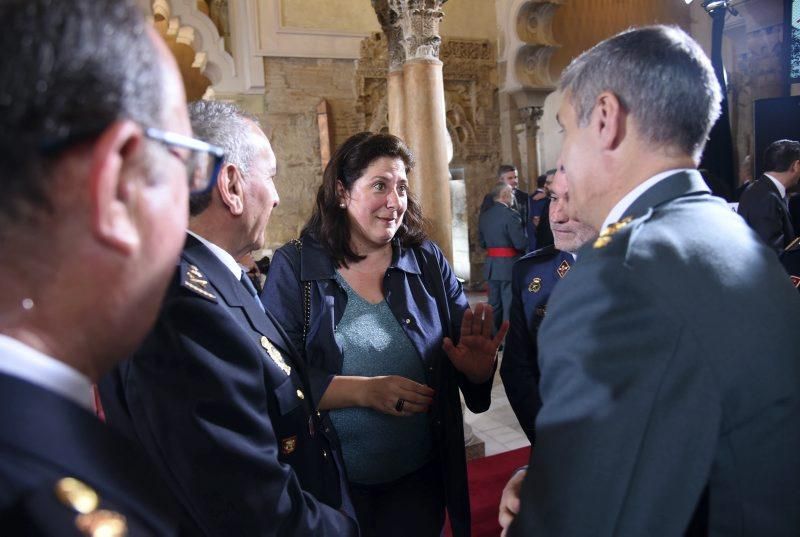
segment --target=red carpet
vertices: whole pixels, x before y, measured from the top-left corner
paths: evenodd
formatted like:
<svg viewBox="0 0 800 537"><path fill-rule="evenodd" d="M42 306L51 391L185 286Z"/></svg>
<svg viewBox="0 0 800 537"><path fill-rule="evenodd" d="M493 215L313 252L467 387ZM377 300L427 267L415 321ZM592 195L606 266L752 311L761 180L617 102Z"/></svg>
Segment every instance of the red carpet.
<svg viewBox="0 0 800 537"><path fill-rule="evenodd" d="M527 447L491 456L473 460L468 463L468 474L473 537L495 537L499 536L501 529L497 520L499 503L503 488L514 470L528 463L530 452L530 447ZM445 533L447 537L451 535L448 527Z"/></svg>

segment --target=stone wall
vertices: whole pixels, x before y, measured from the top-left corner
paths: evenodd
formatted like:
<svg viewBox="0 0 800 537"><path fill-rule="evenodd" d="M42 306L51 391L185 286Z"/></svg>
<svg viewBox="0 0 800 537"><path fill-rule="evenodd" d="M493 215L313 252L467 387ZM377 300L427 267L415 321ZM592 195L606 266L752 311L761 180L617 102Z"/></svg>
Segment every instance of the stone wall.
<svg viewBox="0 0 800 537"><path fill-rule="evenodd" d="M300 230L310 215L322 175L317 117L317 106L323 98L329 102L332 136L331 143L334 148L351 135L364 129L363 117L356 112L357 102L354 80L355 62L347 60L282 58L265 58L265 78L266 86L262 119L276 154L278 165L277 187L281 200L280 206L273 212L268 230L267 248L273 249L298 236Z"/></svg>

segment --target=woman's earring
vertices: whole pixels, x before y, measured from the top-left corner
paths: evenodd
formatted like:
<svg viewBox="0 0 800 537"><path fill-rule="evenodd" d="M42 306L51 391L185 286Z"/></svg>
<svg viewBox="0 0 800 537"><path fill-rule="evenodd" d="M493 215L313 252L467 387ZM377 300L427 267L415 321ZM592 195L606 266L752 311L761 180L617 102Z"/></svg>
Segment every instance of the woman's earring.
<svg viewBox="0 0 800 537"><path fill-rule="evenodd" d="M339 205L339 207L343 209L346 208L346 204L343 202L342 201Z"/></svg>

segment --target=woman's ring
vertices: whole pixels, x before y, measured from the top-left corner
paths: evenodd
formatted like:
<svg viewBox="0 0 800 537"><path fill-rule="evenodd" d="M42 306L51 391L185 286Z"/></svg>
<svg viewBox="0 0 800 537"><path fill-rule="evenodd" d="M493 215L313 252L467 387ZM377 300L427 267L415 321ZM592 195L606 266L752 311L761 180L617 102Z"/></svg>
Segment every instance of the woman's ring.
<svg viewBox="0 0 800 537"><path fill-rule="evenodd" d="M395 410L398 412L402 412L404 407L405 401L404 399L400 398L397 402L395 406Z"/></svg>

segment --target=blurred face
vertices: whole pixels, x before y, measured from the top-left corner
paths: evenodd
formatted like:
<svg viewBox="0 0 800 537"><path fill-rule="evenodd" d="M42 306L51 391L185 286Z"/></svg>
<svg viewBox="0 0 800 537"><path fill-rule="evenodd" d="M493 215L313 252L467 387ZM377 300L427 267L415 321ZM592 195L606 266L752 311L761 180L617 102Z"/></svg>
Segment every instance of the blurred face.
<svg viewBox="0 0 800 537"><path fill-rule="evenodd" d="M504 182L513 189L515 189L518 187L519 183L517 172L516 170L512 171L506 172L500 176L500 180Z"/></svg>
<svg viewBox="0 0 800 537"><path fill-rule="evenodd" d="M371 162L360 177L353 183L349 192L344 190L343 185L339 183L340 198L345 205L351 233L351 244L357 252L365 253L388 245L401 225L407 208L408 181L404 163L401 158L381 157Z"/></svg>
<svg viewBox="0 0 800 537"><path fill-rule="evenodd" d="M144 140L141 166L132 167L126 180L131 214L138 236L138 246L131 256L123 260L118 281L113 293L114 299L109 294L109 302L118 302L113 306L125 326L124 330L116 330L114 344L124 351L138 344L154 321L184 242L188 219L188 179L185 162L189 155L183 148L167 149L155 142ZM184 135L192 136L181 78L171 54L158 36L150 32L159 52L158 58L163 68L162 83L163 129Z"/></svg>
<svg viewBox="0 0 800 537"><path fill-rule="evenodd" d="M554 244L557 249L574 253L585 243L595 238L596 234L593 228L575 219L571 219L569 215L569 207L570 201L568 181L563 169L560 165L550 184L549 189L551 201L549 208L549 216L554 240Z"/></svg>
<svg viewBox="0 0 800 537"><path fill-rule="evenodd" d="M583 128L578 126L577 115L571 101L571 95L568 91L564 96L558 114L557 119L563 130L564 134L560 159L562 165L567 176L570 200L569 207L569 216L574 219L599 226L607 214L596 214L597 205L593 200L602 199L604 194L607 189L603 182L598 178L597 165L600 161L601 155L594 149L598 146L592 135L593 131L591 123Z"/></svg>
<svg viewBox="0 0 800 537"><path fill-rule="evenodd" d="M243 185L244 203L242 217L245 228L244 232L249 242L249 251L262 249L266 239L266 228L272 211L280 202L274 181L276 174L276 158L266 137L258 126L253 123L249 141L255 145L256 150L247 172L243 175L244 181Z"/></svg>
<svg viewBox="0 0 800 537"><path fill-rule="evenodd" d="M513 199L513 190L509 187L504 189L500 192L498 200L508 206L511 206Z"/></svg>

